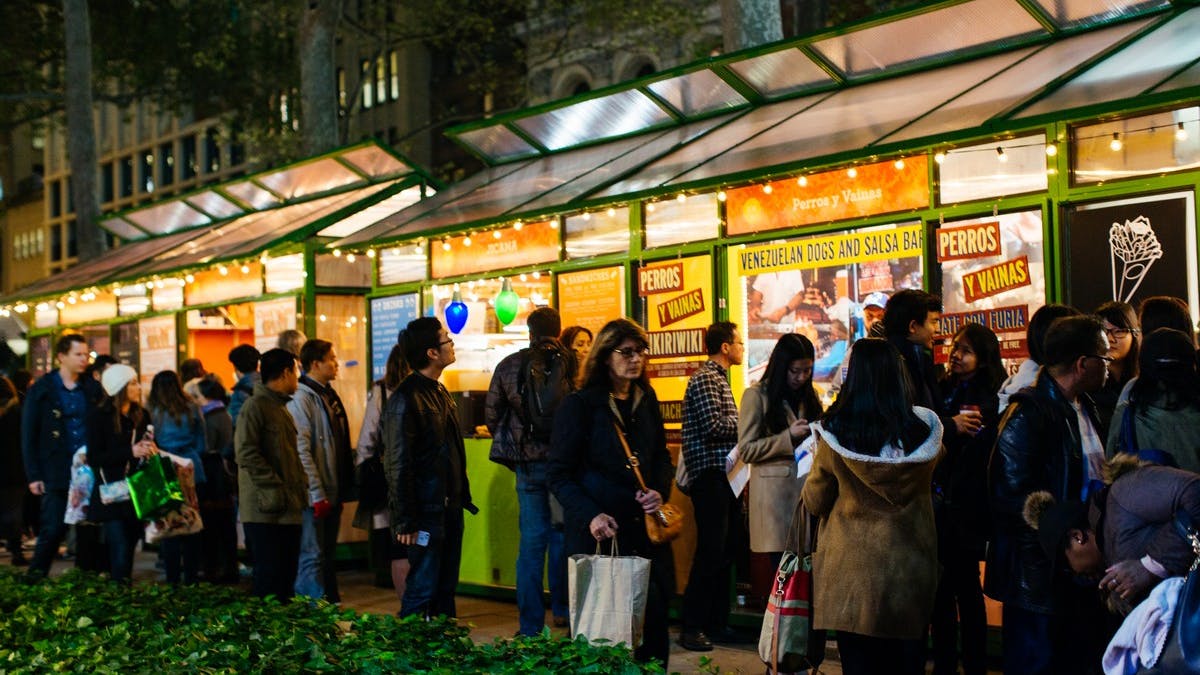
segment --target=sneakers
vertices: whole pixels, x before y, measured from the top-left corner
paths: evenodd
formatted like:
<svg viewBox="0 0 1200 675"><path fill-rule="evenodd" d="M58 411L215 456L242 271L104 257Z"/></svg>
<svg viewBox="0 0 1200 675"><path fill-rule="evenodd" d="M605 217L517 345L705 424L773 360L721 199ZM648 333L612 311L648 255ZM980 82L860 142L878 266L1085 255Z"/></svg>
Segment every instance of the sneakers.
<svg viewBox="0 0 1200 675"><path fill-rule="evenodd" d="M713 650L713 643L703 631L698 631L694 632L682 632L679 642L681 646L690 651L703 652L708 652Z"/></svg>

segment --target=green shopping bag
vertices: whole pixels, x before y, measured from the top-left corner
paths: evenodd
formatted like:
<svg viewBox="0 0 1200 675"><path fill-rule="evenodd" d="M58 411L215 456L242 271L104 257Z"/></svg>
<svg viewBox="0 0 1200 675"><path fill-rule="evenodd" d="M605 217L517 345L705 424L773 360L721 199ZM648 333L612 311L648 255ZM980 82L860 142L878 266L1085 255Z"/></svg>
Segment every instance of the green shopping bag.
<svg viewBox="0 0 1200 675"><path fill-rule="evenodd" d="M181 486L170 458L160 455L155 455L147 460L140 469L128 476L129 492L138 518L142 520L151 520L161 518L169 512L180 507L185 503Z"/></svg>

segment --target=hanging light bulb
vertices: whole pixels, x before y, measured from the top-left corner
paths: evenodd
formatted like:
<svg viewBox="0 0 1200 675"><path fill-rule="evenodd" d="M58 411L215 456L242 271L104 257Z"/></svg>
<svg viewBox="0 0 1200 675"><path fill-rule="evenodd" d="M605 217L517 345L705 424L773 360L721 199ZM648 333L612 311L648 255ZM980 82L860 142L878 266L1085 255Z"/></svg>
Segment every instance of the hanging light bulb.
<svg viewBox="0 0 1200 675"><path fill-rule="evenodd" d="M220 265L219 267L218 265L218 271L220 275L225 276L228 274L228 270L224 265Z"/></svg>
<svg viewBox="0 0 1200 675"><path fill-rule="evenodd" d="M727 194L723 189L717 193L717 198L719 202L725 202L727 199Z"/></svg>
<svg viewBox="0 0 1200 675"><path fill-rule="evenodd" d="M769 184L765 184L762 188L763 192L768 195L772 193L773 191L773 187Z"/></svg>
<svg viewBox="0 0 1200 675"><path fill-rule="evenodd" d="M1057 145L1054 143L1048 143L1045 149L1046 156L1052 157L1056 156L1058 152Z"/></svg>
<svg viewBox="0 0 1200 675"><path fill-rule="evenodd" d="M186 275L184 279L186 283L192 283L196 280L195 279L194 275L190 273Z"/></svg>
<svg viewBox="0 0 1200 675"><path fill-rule="evenodd" d="M145 286L147 290L153 290L155 284L151 281L145 282Z"/></svg>
<svg viewBox="0 0 1200 675"><path fill-rule="evenodd" d="M515 231L520 231L523 227L523 222L519 220L515 222L513 226Z"/></svg>
<svg viewBox="0 0 1200 675"><path fill-rule="evenodd" d="M607 213L608 217L612 218L616 216L616 209L612 207L610 207L607 211Z"/></svg>
<svg viewBox="0 0 1200 675"><path fill-rule="evenodd" d="M858 172L856 167L850 167L846 173L848 177L852 179L857 178Z"/></svg>
<svg viewBox="0 0 1200 675"><path fill-rule="evenodd" d="M651 213L655 211L656 207L654 203L652 202L648 202L645 207L646 211Z"/></svg>
<svg viewBox="0 0 1200 675"><path fill-rule="evenodd" d="M377 256L376 251L373 249L368 249L367 253L366 254L368 258L373 259Z"/></svg>
<svg viewBox="0 0 1200 675"><path fill-rule="evenodd" d="M519 307L519 297L513 290L510 278L505 278L503 282L502 289L495 299L495 311L497 318L502 326L507 326L515 320Z"/></svg>
<svg viewBox="0 0 1200 675"><path fill-rule="evenodd" d="M905 163L903 158L900 158L894 161L894 168L897 170L903 170L905 167Z"/></svg>
<svg viewBox="0 0 1200 675"><path fill-rule="evenodd" d="M334 250L333 248L332 255L335 257L340 257L342 253L339 249L335 248Z"/></svg>
<svg viewBox="0 0 1200 675"><path fill-rule="evenodd" d="M808 178L805 176L798 177L796 182L799 187L806 187L808 183Z"/></svg>
<svg viewBox="0 0 1200 675"><path fill-rule="evenodd" d="M449 241L450 240L443 240L442 247L443 250L447 252L451 250L451 245Z"/></svg>
<svg viewBox="0 0 1200 675"><path fill-rule="evenodd" d="M463 242L462 242L464 247L470 247L472 243L472 241L470 236L469 234L463 238Z"/></svg>
<svg viewBox="0 0 1200 675"><path fill-rule="evenodd" d="M1188 140L1188 133L1185 127L1183 122L1177 123L1177 128L1175 132L1175 136L1176 140L1182 142Z"/></svg>
<svg viewBox="0 0 1200 675"><path fill-rule="evenodd" d="M1112 135L1112 139L1109 145L1111 150L1115 152L1122 150L1123 144L1119 132L1114 132Z"/></svg>
<svg viewBox="0 0 1200 675"><path fill-rule="evenodd" d="M686 202L687 198L686 194L682 193L681 193L676 197L677 202L681 203L681 204Z"/></svg>
<svg viewBox="0 0 1200 675"><path fill-rule="evenodd" d="M998 161L1002 163L1007 163L1008 157L1003 147L999 145L996 149Z"/></svg>
<svg viewBox="0 0 1200 675"><path fill-rule="evenodd" d="M459 334L465 326L468 318L468 306L462 300L460 291L456 288L453 293L451 302L447 304L444 310L444 315L448 331L453 334Z"/></svg>
<svg viewBox="0 0 1200 675"><path fill-rule="evenodd" d="M586 221L590 221L591 217L591 216L590 212L584 212L581 217L582 217L582 220Z"/></svg>
<svg viewBox="0 0 1200 675"><path fill-rule="evenodd" d="M938 151L934 156L934 160L937 164L941 164L945 161L946 157L946 153Z"/></svg>
<svg viewBox="0 0 1200 675"><path fill-rule="evenodd" d="M502 238L502 232L498 229L493 231L493 235L494 239L498 239L497 240Z"/></svg>
<svg viewBox="0 0 1200 675"><path fill-rule="evenodd" d="M249 266L247 264L243 264L240 269L240 271L244 274L249 274L250 270Z"/></svg>

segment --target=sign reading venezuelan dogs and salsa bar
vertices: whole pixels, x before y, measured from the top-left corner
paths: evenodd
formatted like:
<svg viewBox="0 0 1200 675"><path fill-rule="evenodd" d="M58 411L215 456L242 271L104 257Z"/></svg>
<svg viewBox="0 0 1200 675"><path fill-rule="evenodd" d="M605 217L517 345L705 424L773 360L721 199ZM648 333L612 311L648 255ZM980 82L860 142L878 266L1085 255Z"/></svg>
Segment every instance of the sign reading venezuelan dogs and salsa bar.
<svg viewBox="0 0 1200 675"><path fill-rule="evenodd" d="M763 185L753 185L726 191L727 235L736 235L865 217L927 207L929 203L928 162L923 154L899 162L885 161L845 170L828 171L799 178L790 178Z"/></svg>
<svg viewBox="0 0 1200 675"><path fill-rule="evenodd" d="M482 233L453 237L431 244L430 251L432 278L440 279L534 264L554 262L558 260L561 246L557 220L524 224L519 229L515 226Z"/></svg>

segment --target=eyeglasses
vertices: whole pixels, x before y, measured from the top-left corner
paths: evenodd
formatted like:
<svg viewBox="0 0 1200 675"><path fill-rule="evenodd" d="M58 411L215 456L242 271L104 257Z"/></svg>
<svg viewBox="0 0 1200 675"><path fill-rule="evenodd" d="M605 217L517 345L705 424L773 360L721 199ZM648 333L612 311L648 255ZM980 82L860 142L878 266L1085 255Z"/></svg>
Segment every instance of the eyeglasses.
<svg viewBox="0 0 1200 675"><path fill-rule="evenodd" d="M614 349L613 352L627 359L632 359L635 357L640 357L645 358L648 354L649 350L648 347L642 347L638 348L622 348Z"/></svg>
<svg viewBox="0 0 1200 675"><path fill-rule="evenodd" d="M1140 329L1116 328L1106 328L1105 331L1108 337L1112 338L1123 339L1131 335L1135 335L1140 333Z"/></svg>
<svg viewBox="0 0 1200 675"><path fill-rule="evenodd" d="M1094 358L1102 360L1106 364L1113 363L1116 359L1108 356L1088 354L1083 356L1082 358Z"/></svg>

